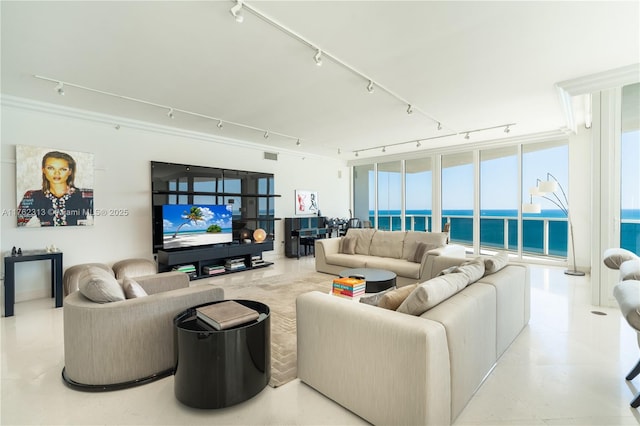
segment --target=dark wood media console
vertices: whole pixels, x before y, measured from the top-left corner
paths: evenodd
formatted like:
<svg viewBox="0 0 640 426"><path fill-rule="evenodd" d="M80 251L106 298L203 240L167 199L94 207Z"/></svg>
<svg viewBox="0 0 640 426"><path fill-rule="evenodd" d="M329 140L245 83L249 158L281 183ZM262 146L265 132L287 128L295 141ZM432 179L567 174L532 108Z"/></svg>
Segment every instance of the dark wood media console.
<svg viewBox="0 0 640 426"><path fill-rule="evenodd" d="M196 270L196 276L191 279L209 278L214 276L269 266L274 263L268 262L264 262L257 265L252 265L252 258L256 256L262 257L262 252L273 250L274 245L272 241L265 241L261 243L235 243L210 247L194 248L183 250L170 251L158 250L157 254L159 270L161 272L169 271L178 266L190 264L194 265ZM229 259L239 259L242 258L245 268L237 270L229 270L215 274L205 274L203 271L205 267L224 265Z"/></svg>

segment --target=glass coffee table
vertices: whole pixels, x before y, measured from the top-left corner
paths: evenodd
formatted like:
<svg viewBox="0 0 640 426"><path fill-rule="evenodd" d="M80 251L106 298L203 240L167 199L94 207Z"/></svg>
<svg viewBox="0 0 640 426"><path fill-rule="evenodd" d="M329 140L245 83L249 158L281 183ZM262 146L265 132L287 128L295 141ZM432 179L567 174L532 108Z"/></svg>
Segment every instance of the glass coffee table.
<svg viewBox="0 0 640 426"><path fill-rule="evenodd" d="M394 272L386 270L370 268L355 268L351 269L346 269L340 272L339 276L342 278L347 277L360 277L364 278L366 282L365 293L377 293L395 286L397 276Z"/></svg>

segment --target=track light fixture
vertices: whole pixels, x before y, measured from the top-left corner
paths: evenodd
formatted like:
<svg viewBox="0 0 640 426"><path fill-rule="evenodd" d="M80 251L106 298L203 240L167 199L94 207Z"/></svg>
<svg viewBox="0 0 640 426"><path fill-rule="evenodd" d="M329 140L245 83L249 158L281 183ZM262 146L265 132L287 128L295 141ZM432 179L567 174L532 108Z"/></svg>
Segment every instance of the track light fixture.
<svg viewBox="0 0 640 426"><path fill-rule="evenodd" d="M314 54L314 59L317 66L322 66L322 51L319 49L317 49L315 56Z"/></svg>
<svg viewBox="0 0 640 426"><path fill-rule="evenodd" d="M409 144L415 144L415 148L419 148L422 146L422 142L426 142L431 140L454 137L463 135L465 140L469 140L471 133L476 133L491 130L502 129L514 126L518 123L510 123L484 128L467 130L460 132L456 132L445 134L440 134L418 139L413 139L405 141L393 143L389 143L382 145L359 149L358 151L354 151L356 158L360 152L371 152L380 150L385 153L387 147L405 146Z"/></svg>
<svg viewBox="0 0 640 426"><path fill-rule="evenodd" d="M411 114L413 113L413 109L411 104L408 104L407 111L406 110L407 114Z"/></svg>
<svg viewBox="0 0 640 426"><path fill-rule="evenodd" d="M230 9L230 12L238 23L242 23L244 19L244 17L241 10L243 5L243 4L242 0L237 0L235 5Z"/></svg>
<svg viewBox="0 0 640 426"><path fill-rule="evenodd" d="M265 131L264 135L262 136L266 139L270 138L269 137L269 131Z"/></svg>
<svg viewBox="0 0 640 426"><path fill-rule="evenodd" d="M438 131L442 130L442 126L440 122L438 122L437 125L437 129Z"/></svg>
<svg viewBox="0 0 640 426"><path fill-rule="evenodd" d="M510 127L511 126L507 125L504 130L504 132L508 134L510 131Z"/></svg>
<svg viewBox="0 0 640 426"><path fill-rule="evenodd" d="M64 92L64 86L68 86L96 94L106 96L157 108L163 111L167 111L167 117L171 118L175 118L175 113L178 112L183 115L187 115L216 122L216 126L221 130L224 124L251 130L263 134L265 139L269 137L270 133L264 129L241 123L210 116L196 112L170 107L170 106L111 92L104 91L66 81L62 81L54 78L38 75L32 75L34 78L56 84L54 90L63 96ZM279 132L271 132L271 133L287 139L296 140L301 139L292 135Z"/></svg>
<svg viewBox="0 0 640 426"><path fill-rule="evenodd" d="M339 147L337 150L337 154L340 155L341 154L341 150Z"/></svg>
<svg viewBox="0 0 640 426"><path fill-rule="evenodd" d="M374 89L374 86L372 80L369 80L369 82L367 86L367 90L369 93L373 93Z"/></svg>
<svg viewBox="0 0 640 426"><path fill-rule="evenodd" d="M301 144L300 139L297 139L296 144L296 146L300 146Z"/></svg>

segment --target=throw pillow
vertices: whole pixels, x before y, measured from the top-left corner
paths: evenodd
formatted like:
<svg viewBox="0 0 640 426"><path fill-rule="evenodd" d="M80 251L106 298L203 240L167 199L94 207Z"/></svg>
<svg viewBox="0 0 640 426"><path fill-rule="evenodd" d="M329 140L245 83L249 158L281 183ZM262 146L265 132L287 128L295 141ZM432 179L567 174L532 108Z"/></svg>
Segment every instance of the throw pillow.
<svg viewBox="0 0 640 426"><path fill-rule="evenodd" d="M130 278L126 277L123 281L123 288L126 298L129 299L137 298L147 296L149 295L147 293L141 285L134 280Z"/></svg>
<svg viewBox="0 0 640 426"><path fill-rule="evenodd" d="M477 281L484 276L485 272L485 265L484 261L480 257L475 259L466 261L455 269L454 272L458 272L463 274L468 278L467 285L471 284Z"/></svg>
<svg viewBox="0 0 640 426"><path fill-rule="evenodd" d="M497 272L505 267L508 263L509 257L507 252L500 252L489 258L484 258L485 270L485 275L493 274L493 273Z"/></svg>
<svg viewBox="0 0 640 426"><path fill-rule="evenodd" d="M423 257L425 253L433 249L438 248L438 245L423 242L419 242L416 246L416 250L413 258L412 261L416 263L421 263Z"/></svg>
<svg viewBox="0 0 640 426"><path fill-rule="evenodd" d="M356 238L350 237L343 237L341 241L340 242L340 251L341 253L353 255L355 252L356 242L357 242Z"/></svg>
<svg viewBox="0 0 640 426"><path fill-rule="evenodd" d="M396 310L409 295L417 288L418 284L409 285L397 288L384 294L380 299L377 306L386 309L392 310Z"/></svg>
<svg viewBox="0 0 640 426"><path fill-rule="evenodd" d="M369 296L365 296L360 298L360 303L363 303L375 306L378 306L378 304L381 298L387 293L395 289L395 286L390 288L382 291L371 295Z"/></svg>
<svg viewBox="0 0 640 426"><path fill-rule="evenodd" d="M81 274L79 278L79 290L84 296L93 301L99 303L106 303L116 301L125 300L125 295L122 288L115 278L109 273L101 268L88 266Z"/></svg>
<svg viewBox="0 0 640 426"><path fill-rule="evenodd" d="M466 287L469 278L463 273L459 272L436 277L421 284L405 299L396 311L418 316L447 299Z"/></svg>
<svg viewBox="0 0 640 426"><path fill-rule="evenodd" d="M610 248L605 251L603 257L604 264L611 269L619 269L620 265L624 262L628 260L632 260L638 257L632 252L628 250L620 248Z"/></svg>

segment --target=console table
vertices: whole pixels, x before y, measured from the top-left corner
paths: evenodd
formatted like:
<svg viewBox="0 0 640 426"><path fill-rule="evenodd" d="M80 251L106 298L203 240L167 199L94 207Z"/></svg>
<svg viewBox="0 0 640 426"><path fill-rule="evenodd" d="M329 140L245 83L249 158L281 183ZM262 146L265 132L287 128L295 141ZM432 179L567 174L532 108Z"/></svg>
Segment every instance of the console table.
<svg viewBox="0 0 640 426"><path fill-rule="evenodd" d="M62 280L63 268L63 252L49 252L42 250L25 251L22 255L10 256L4 256L4 267L5 275L4 284L5 292L4 307L5 317L14 316L15 290L15 264L19 262L23 262L45 260L51 260L51 297L55 297L55 307L62 307L62 297L63 293L62 288L63 278Z"/></svg>

